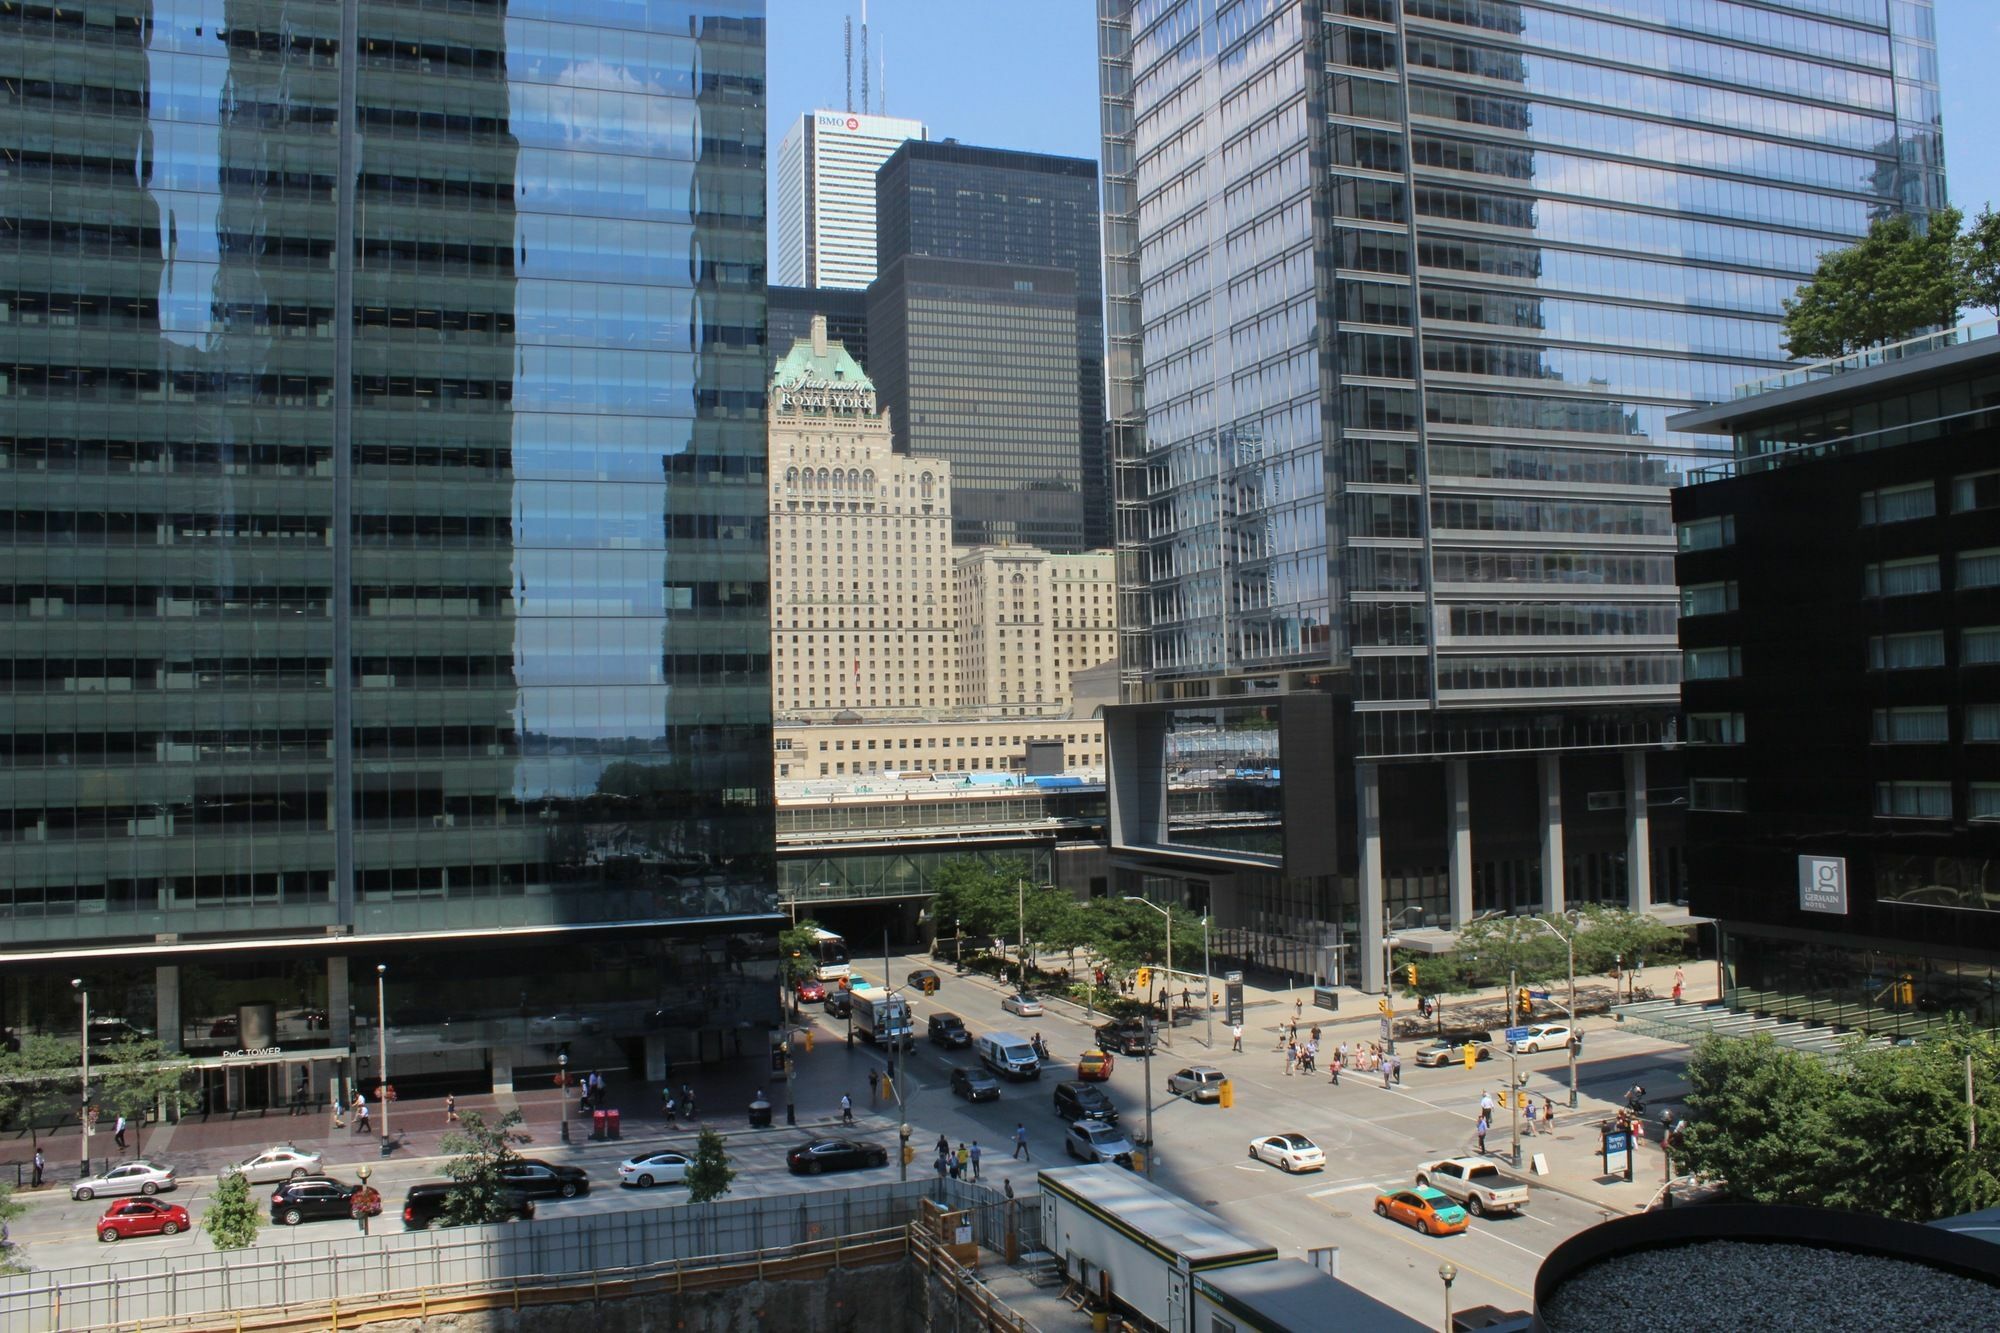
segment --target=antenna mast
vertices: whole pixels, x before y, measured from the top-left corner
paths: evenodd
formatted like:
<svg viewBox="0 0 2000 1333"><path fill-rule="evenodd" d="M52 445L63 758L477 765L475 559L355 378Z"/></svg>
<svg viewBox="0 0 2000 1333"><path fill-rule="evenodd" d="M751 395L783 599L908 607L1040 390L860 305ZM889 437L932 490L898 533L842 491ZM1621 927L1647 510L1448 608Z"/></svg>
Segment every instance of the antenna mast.
<svg viewBox="0 0 2000 1333"><path fill-rule="evenodd" d="M866 0L863 0L861 12L860 37L861 79L860 83L862 114L868 114L869 106L869 63L868 54L869 46L867 9Z"/></svg>
<svg viewBox="0 0 2000 1333"><path fill-rule="evenodd" d="M844 109L851 114L854 108L853 95L853 24L851 15L844 18L845 96Z"/></svg>

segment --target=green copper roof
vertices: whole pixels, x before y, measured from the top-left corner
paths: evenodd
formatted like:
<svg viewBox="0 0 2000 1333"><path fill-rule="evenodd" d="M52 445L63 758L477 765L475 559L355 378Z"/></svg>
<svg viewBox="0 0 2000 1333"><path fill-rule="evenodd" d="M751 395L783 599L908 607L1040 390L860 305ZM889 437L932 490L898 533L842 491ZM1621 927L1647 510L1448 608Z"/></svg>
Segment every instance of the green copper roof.
<svg viewBox="0 0 2000 1333"><path fill-rule="evenodd" d="M839 341L828 341L825 355L815 355L812 342L801 339L795 341L790 351L777 362L772 379L773 387L792 387L808 381L831 382L841 386L873 391L875 387L862 369Z"/></svg>

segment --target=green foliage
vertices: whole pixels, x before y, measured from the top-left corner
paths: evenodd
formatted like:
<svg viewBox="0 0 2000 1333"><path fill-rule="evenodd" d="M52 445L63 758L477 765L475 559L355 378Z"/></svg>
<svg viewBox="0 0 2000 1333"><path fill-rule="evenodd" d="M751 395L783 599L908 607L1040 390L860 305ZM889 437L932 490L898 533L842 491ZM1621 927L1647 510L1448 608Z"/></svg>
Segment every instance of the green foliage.
<svg viewBox="0 0 2000 1333"><path fill-rule="evenodd" d="M26 1210L25 1205L15 1198L13 1186L0 1182L0 1228L10 1227L13 1220L19 1218ZM27 1265L20 1257L17 1245L9 1241L0 1245L0 1274L26 1271Z"/></svg>
<svg viewBox="0 0 2000 1333"><path fill-rule="evenodd" d="M1987 207L1983 207L1961 237L1966 284L1962 299L1964 304L1979 309L2000 310L2000 218Z"/></svg>
<svg viewBox="0 0 2000 1333"><path fill-rule="evenodd" d="M260 1201L252 1196L247 1179L239 1173L218 1178L211 1203L201 1223L217 1250L243 1249L253 1244L262 1221Z"/></svg>
<svg viewBox="0 0 2000 1333"><path fill-rule="evenodd" d="M1029 864L1021 858L1006 858L989 863L973 856L950 859L939 867L932 880L936 890L932 910L941 931L949 923L973 940L1014 939L1018 926L1017 884L1027 884L1029 897L1036 893Z"/></svg>
<svg viewBox="0 0 2000 1333"><path fill-rule="evenodd" d="M448 1225L481 1224L506 1221L511 1212L503 1171L520 1158L513 1148L526 1139L518 1130L523 1114L515 1108L489 1126L480 1112L460 1111L460 1126L442 1135L440 1151L453 1155L442 1170L455 1184L447 1196L442 1216Z"/></svg>
<svg viewBox="0 0 2000 1333"><path fill-rule="evenodd" d="M1574 941L1575 971L1578 978L1606 974L1615 967L1674 961L1687 955L1687 933L1644 914L1604 905L1587 905L1568 915L1490 917L1470 922L1459 930L1457 948L1450 954L1436 955L1395 952L1393 983L1406 993L1439 994L1480 989L1506 984L1512 968L1520 984L1564 982L1569 972L1569 951L1555 930ZM1407 985L1405 967L1412 962L1418 966L1418 986L1413 993Z"/></svg>
<svg viewBox="0 0 2000 1333"><path fill-rule="evenodd" d="M701 1130L686 1176L690 1203L704 1203L726 1196L737 1173L730 1165L722 1136L710 1127Z"/></svg>
<svg viewBox="0 0 2000 1333"><path fill-rule="evenodd" d="M156 1039L126 1039L93 1053L93 1099L107 1116L123 1115L142 1126L161 1100L176 1097L193 1071L193 1062L165 1050Z"/></svg>
<svg viewBox="0 0 2000 1333"><path fill-rule="evenodd" d="M1959 1026L1914 1047L1863 1049L1857 1042L1837 1065L1781 1047L1767 1036L1738 1041L1712 1036L1696 1047L1688 1065L1690 1124L1678 1154L1678 1168L1726 1180L1734 1193L1756 1202L1810 1205L1869 1212L1920 1222L2000 1205L2000 1109L1990 1104L2000 1080L2000 1043L1989 1033ZM1966 1057L1979 1093L1977 1148L1967 1149Z"/></svg>
<svg viewBox="0 0 2000 1333"><path fill-rule="evenodd" d="M1975 273L1993 276L2000 230L1984 214L1965 237L1959 235L1963 214L1949 207L1934 211L1922 228L1908 215L1898 214L1876 220L1865 238L1855 245L1823 255L1814 277L1784 303L1786 346L1793 357L1805 359L1836 357L1865 347L1909 337L1928 327L1953 327L1962 305L1990 305L1991 285L1983 289Z"/></svg>
<svg viewBox="0 0 2000 1333"><path fill-rule="evenodd" d="M11 1124L25 1122L39 1130L62 1119L74 1124L80 1105L79 1090L80 1056L77 1041L40 1034L22 1036L19 1051L0 1052L0 1123Z"/></svg>
<svg viewBox="0 0 2000 1333"><path fill-rule="evenodd" d="M781 932L780 937L781 964L783 981L788 989L801 981L816 975L818 963L815 931L822 928L816 920L808 918Z"/></svg>

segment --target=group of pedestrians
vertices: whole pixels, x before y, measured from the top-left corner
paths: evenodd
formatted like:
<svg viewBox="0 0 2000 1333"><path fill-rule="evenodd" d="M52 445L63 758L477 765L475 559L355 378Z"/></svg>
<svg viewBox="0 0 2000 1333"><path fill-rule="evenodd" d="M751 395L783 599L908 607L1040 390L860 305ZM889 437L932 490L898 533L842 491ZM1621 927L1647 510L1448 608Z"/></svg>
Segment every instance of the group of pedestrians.
<svg viewBox="0 0 2000 1333"><path fill-rule="evenodd" d="M940 1134L934 1151L934 1168L939 1178L979 1180L982 1152L976 1140L969 1144L962 1142L953 1150L947 1136Z"/></svg>
<svg viewBox="0 0 2000 1333"><path fill-rule="evenodd" d="M1549 1135L1554 1133L1555 1106L1551 1098L1543 1094L1539 1108L1535 1105L1531 1094L1523 1099L1520 1124L1523 1134L1531 1136L1538 1134ZM1477 1151L1481 1154L1487 1153L1486 1140L1494 1125L1498 1106L1492 1093L1488 1090L1482 1092L1474 1127L1474 1139Z"/></svg>

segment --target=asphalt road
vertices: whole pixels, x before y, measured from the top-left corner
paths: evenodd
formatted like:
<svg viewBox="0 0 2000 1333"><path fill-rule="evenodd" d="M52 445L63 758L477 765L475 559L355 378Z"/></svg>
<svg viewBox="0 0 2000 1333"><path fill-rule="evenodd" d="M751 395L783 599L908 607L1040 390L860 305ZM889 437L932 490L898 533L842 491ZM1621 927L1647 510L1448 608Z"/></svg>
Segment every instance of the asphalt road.
<svg viewBox="0 0 2000 1333"><path fill-rule="evenodd" d="M1429 1238L1372 1214L1373 1196L1383 1188L1409 1184L1417 1163L1466 1151L1480 1093L1505 1081L1505 1061L1428 1070L1405 1064L1403 1085L1384 1091L1378 1078L1346 1074L1337 1088L1321 1076L1287 1077L1270 1029L1283 1015L1275 1008L1252 1010L1243 1054L1228 1053L1227 1029L1217 1023L1218 1051L1202 1046L1202 1025L1180 1028L1153 1062L1153 1176L1157 1183L1215 1211L1247 1234L1300 1257L1314 1248L1337 1247L1340 1276L1419 1318L1437 1322L1444 1311L1438 1265L1448 1259L1459 1270L1453 1302L1525 1308L1540 1259L1566 1237L1610 1214L1577 1197L1587 1183L1565 1193L1533 1183L1533 1201L1523 1217L1477 1220L1465 1236ZM910 1175L930 1172L936 1137L982 1145L985 1180L1013 1179L1017 1193L1031 1193L1036 1168L1067 1163L1052 1094L1091 1040L1091 1021L1061 1004L1035 1020L1002 1011L1002 987L945 970L939 995L913 997L918 1043L905 1057L900 1083L916 1152ZM784 1168L784 1151L820 1131L832 1106L800 1104L800 1126L784 1127L782 1085L768 1089L778 1109L778 1128L751 1132L735 1118L722 1125L738 1175L731 1197L762 1196L894 1180L895 1104L868 1105L867 1072L889 1068L888 1052L844 1043L845 1023L824 1018L815 1004L806 1011L816 1030L815 1052L807 1055L817 1099L848 1083L861 1121L852 1135L892 1148L890 1167L820 1178L794 1177ZM197 1177L166 1197L188 1206L198 1226L192 1234L99 1243L92 1227L108 1202L39 1196L12 1228L29 1264L42 1269L210 1249L198 1225L213 1182ZM972 1031L1041 1032L1057 1065L1037 1081L1004 1084L999 1101L972 1105L948 1092L950 1069L978 1065L971 1050L943 1051L923 1040L925 1018L943 1008L959 1014ZM685 1188L625 1189L616 1184L615 1164L654 1141L628 1141L547 1151L547 1157L590 1169L595 1188L583 1198L537 1202L541 1217L677 1205ZM1679 1064L1680 1049L1594 1026L1583 1071L1586 1095L1611 1096L1642 1066L1655 1087L1671 1079L1660 1067ZM1250 1139L1279 1131L1306 1132L1329 1154L1327 1170L1293 1177L1246 1158ZM1165 1095L1165 1076L1190 1063L1215 1063L1235 1082L1235 1106L1199 1105ZM1146 1131L1146 1061L1120 1056L1106 1087L1135 1139ZM405 1186L440 1178L438 1162L390 1160L373 1177L390 1211L374 1225L395 1227ZM1597 1138L1586 1116L1560 1117L1554 1139L1524 1139L1525 1146L1582 1164ZM262 1227L259 1247L296 1246L352 1236L352 1221ZM1555 1092L1561 1108L1567 1062L1556 1052L1521 1059L1531 1090ZM1028 1127L1031 1161L1012 1161L1009 1146L1017 1122ZM1504 1113L1488 1145L1504 1153L1509 1139ZM1352 1023L1329 1031L1327 1042L1363 1034ZM891 981L928 959L897 958ZM252 1187L266 1201L273 1185Z"/></svg>

